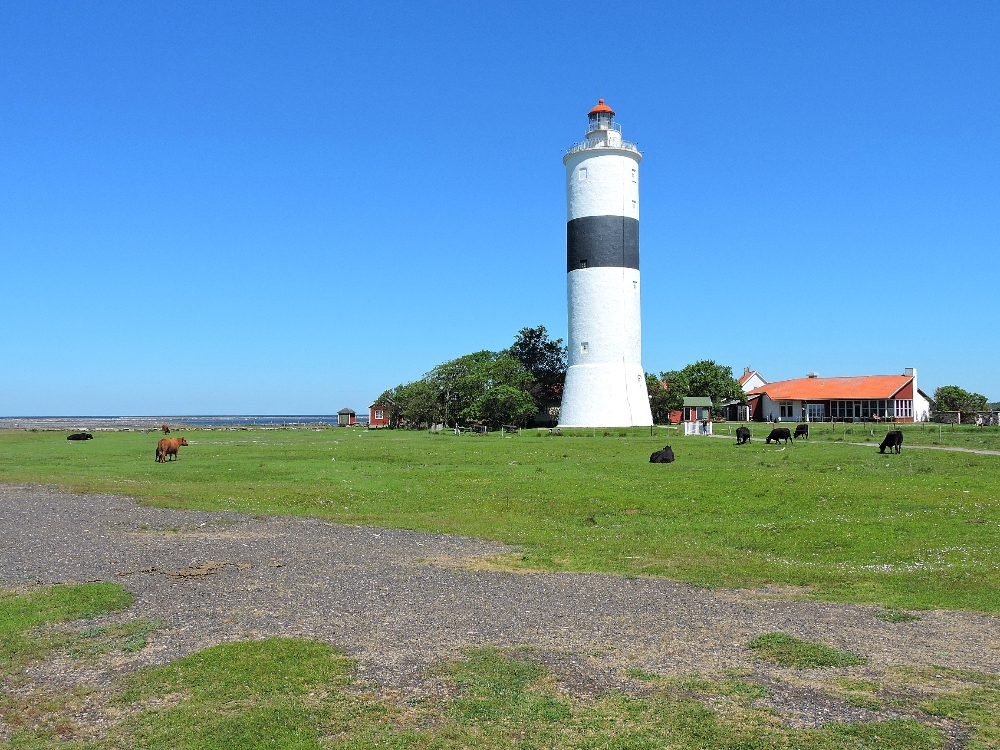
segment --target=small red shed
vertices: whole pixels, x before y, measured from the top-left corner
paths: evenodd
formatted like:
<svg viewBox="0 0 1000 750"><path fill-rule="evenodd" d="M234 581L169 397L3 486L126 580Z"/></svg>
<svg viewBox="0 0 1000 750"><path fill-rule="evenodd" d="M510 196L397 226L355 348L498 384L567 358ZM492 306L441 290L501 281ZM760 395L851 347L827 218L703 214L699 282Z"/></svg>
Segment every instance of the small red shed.
<svg viewBox="0 0 1000 750"><path fill-rule="evenodd" d="M377 428L388 427L390 424L390 411L388 407L379 403L374 403L369 408L369 428Z"/></svg>

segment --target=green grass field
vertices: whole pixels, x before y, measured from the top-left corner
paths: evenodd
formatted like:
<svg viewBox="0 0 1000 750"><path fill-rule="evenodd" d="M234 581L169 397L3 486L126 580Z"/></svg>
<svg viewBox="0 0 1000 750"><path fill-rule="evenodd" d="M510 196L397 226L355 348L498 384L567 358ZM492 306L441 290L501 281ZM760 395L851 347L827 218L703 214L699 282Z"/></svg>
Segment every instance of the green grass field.
<svg viewBox="0 0 1000 750"><path fill-rule="evenodd" d="M959 447L977 450L1000 450L1000 427L977 427L973 425L960 425L929 423L830 423L810 423L810 440L818 440L838 442L871 442L880 443L888 430L901 430L904 434L904 447L914 445ZM772 426L765 423L744 423L730 422L714 424L716 434L735 435L736 427L746 424L751 428L754 437L766 437ZM782 423L781 426L789 427L794 431L796 423Z"/></svg>
<svg viewBox="0 0 1000 750"><path fill-rule="evenodd" d="M997 534L1000 457L905 448L900 456L879 455L875 449L816 439L781 448L758 443L738 448L728 440L640 435L621 430L605 437L523 435L509 438L344 429L324 430L186 431L191 446L181 449L180 460L162 466L152 460L158 434L100 433L91 442L67 442L64 433L0 432L0 481L53 483L77 490L119 493L164 506L318 516L342 523L390 526L492 539L518 545L522 553L505 557L500 564L530 568L666 576L700 585L749 587L770 584L804 587L801 596L906 608L958 608L1000 613ZM668 441L675 448L676 464L649 465L648 455Z"/></svg>

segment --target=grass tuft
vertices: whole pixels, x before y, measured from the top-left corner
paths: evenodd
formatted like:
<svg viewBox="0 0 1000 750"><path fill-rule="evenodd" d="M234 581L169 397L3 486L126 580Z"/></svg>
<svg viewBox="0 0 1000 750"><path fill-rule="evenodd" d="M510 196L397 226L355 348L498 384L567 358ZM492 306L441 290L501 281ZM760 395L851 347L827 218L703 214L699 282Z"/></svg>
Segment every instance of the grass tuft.
<svg viewBox="0 0 1000 750"><path fill-rule="evenodd" d="M819 643L802 640L787 634L778 632L758 636L747 643L747 647L756 653L757 658L775 663L781 666L801 669L817 668L843 667L866 664L867 659L855 653L841 650Z"/></svg>
<svg viewBox="0 0 1000 750"><path fill-rule="evenodd" d="M90 584L45 586L22 594L0 591L0 674L18 671L27 663L44 657L53 649L67 645L69 638L64 634L58 637L33 636L28 631L42 625L95 617L130 606L135 598L119 584L103 583Z"/></svg>
<svg viewBox="0 0 1000 750"><path fill-rule="evenodd" d="M69 654L75 658L94 657L114 651L130 654L140 651L147 645L149 635L161 627L161 621L139 618L115 625L91 627L83 630L78 634L76 642L69 648Z"/></svg>

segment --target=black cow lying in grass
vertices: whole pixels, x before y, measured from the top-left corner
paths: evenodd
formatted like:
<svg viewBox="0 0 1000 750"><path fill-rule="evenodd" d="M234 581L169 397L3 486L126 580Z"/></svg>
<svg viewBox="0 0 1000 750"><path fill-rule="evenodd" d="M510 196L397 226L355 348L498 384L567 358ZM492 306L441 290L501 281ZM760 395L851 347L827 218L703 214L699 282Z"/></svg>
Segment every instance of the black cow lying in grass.
<svg viewBox="0 0 1000 750"><path fill-rule="evenodd" d="M782 440L784 440L786 444L792 440L791 431L787 428L773 428L766 439L766 443L770 444L773 439L776 444Z"/></svg>
<svg viewBox="0 0 1000 750"><path fill-rule="evenodd" d="M650 463L669 463L674 462L675 458L671 446L665 446L662 450L654 452L650 457Z"/></svg>
<svg viewBox="0 0 1000 750"><path fill-rule="evenodd" d="M742 426L737 429L736 433L737 441L736 445L748 444L751 439L751 433L749 427Z"/></svg>
<svg viewBox="0 0 1000 750"><path fill-rule="evenodd" d="M86 440L93 439L93 435L85 432L78 433L72 434L67 437L67 440Z"/></svg>
<svg viewBox="0 0 1000 750"><path fill-rule="evenodd" d="M796 426L795 432L793 438L804 437L808 439L809 435L809 424L800 424Z"/></svg>
<svg viewBox="0 0 1000 750"><path fill-rule="evenodd" d="M880 445L879 450L880 453L884 453L886 448L888 448L890 453L896 452L898 455L901 451L901 447L903 440L903 431L895 430L893 431L889 431Z"/></svg>

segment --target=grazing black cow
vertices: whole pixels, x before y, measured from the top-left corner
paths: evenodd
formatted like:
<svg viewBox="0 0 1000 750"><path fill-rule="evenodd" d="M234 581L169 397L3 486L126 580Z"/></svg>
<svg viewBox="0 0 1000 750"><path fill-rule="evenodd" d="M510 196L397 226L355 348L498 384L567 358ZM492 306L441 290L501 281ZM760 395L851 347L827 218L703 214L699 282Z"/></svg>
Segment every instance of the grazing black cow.
<svg viewBox="0 0 1000 750"><path fill-rule="evenodd" d="M749 444L751 437L751 432L749 428L741 425L736 431L737 445Z"/></svg>
<svg viewBox="0 0 1000 750"><path fill-rule="evenodd" d="M890 453L900 453L903 440L903 432L898 430L888 431L886 436L880 445L879 450L880 454L885 452L885 449L888 448Z"/></svg>
<svg viewBox="0 0 1000 750"><path fill-rule="evenodd" d="M78 433L72 434L67 437L67 440L75 440L73 441L82 440L86 440L93 439L93 435L85 432Z"/></svg>
<svg viewBox="0 0 1000 750"><path fill-rule="evenodd" d="M650 463L669 463L674 462L675 458L671 447L669 445L664 447L662 450L654 452L650 457Z"/></svg>
<svg viewBox="0 0 1000 750"><path fill-rule="evenodd" d="M784 440L786 444L792 440L791 431L787 428L777 428L772 429L765 442L769 444L773 439L776 444L782 440Z"/></svg>
<svg viewBox="0 0 1000 750"><path fill-rule="evenodd" d="M793 437L794 438L804 437L808 439L809 435L809 424L797 424Z"/></svg>

